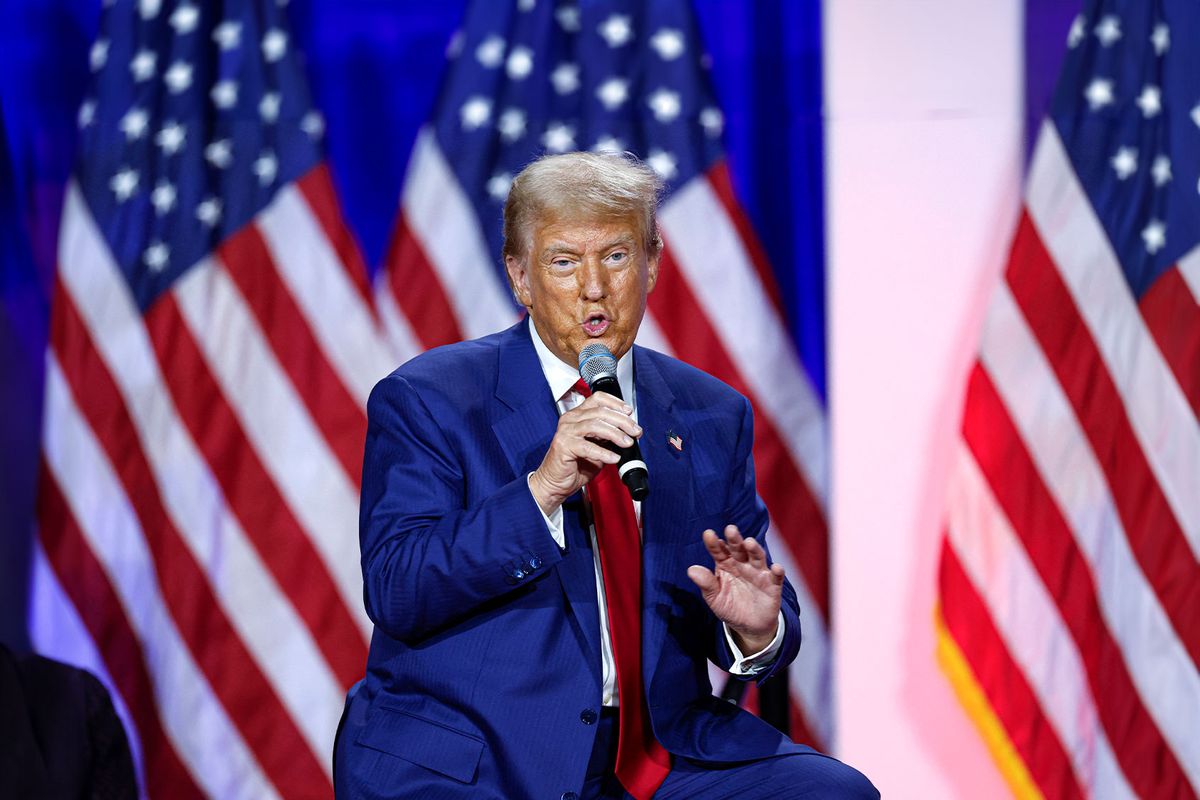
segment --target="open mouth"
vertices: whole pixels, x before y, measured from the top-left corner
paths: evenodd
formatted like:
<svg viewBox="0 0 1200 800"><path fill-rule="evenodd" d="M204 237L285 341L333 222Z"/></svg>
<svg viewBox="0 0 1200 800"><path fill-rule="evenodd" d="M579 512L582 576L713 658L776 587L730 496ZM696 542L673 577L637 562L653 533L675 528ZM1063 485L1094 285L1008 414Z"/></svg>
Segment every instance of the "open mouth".
<svg viewBox="0 0 1200 800"><path fill-rule="evenodd" d="M604 313L600 312L595 312L588 315L582 326L589 337L597 337L603 335L608 329L610 325L610 321Z"/></svg>

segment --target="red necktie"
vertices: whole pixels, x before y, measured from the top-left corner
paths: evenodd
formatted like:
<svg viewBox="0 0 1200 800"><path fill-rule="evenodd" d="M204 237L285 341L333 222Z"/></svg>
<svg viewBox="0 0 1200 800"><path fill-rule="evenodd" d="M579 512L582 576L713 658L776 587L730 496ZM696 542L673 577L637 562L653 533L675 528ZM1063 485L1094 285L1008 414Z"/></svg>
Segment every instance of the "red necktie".
<svg viewBox="0 0 1200 800"><path fill-rule="evenodd" d="M617 679L619 709L618 744L615 773L622 786L638 800L649 800L670 772L670 755L654 737L643 687L641 663L641 542L632 500L620 479L615 465L606 465L588 484L587 491L591 506L600 556ZM590 396L590 389L581 378L573 388L585 397Z"/></svg>

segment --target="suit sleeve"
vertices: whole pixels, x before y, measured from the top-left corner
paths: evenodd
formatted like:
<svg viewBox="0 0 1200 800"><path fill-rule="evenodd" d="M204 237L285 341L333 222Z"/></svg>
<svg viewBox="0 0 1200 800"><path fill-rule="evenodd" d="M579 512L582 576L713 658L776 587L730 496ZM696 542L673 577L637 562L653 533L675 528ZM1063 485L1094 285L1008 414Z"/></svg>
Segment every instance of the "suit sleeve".
<svg viewBox="0 0 1200 800"><path fill-rule="evenodd" d="M756 492L755 471L752 454L753 436L753 413L749 402L743 398L739 433L732 465L730 505L730 522L737 525L744 536L755 538L766 551L768 563L773 563L767 538L769 523L768 511ZM762 682L792 662L798 653L801 641L801 631L798 604L795 592L789 581L785 580L782 592L781 612L784 620L784 635L776 658L761 671L736 677ZM723 625L714 617L715 626L713 662L727 671L733 664L734 656L730 649Z"/></svg>
<svg viewBox="0 0 1200 800"><path fill-rule="evenodd" d="M473 507L465 508L466 481L461 458L416 390L404 377L394 374L376 386L368 402L368 423L363 472L360 535L365 609L376 626L394 638L411 644L467 617L503 595L546 574L561 558L522 474Z"/></svg>

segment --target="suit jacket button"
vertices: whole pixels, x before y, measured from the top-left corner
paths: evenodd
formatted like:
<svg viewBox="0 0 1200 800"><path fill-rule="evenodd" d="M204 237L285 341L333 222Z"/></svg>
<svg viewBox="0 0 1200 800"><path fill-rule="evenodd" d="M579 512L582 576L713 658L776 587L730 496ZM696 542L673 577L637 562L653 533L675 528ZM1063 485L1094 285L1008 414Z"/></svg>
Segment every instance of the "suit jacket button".
<svg viewBox="0 0 1200 800"><path fill-rule="evenodd" d="M581 721L586 725L594 725L598 718L597 712L590 708L583 710L580 714Z"/></svg>
<svg viewBox="0 0 1200 800"><path fill-rule="evenodd" d="M561 794L561 800L579 800L578 794L572 791L568 791Z"/></svg>
<svg viewBox="0 0 1200 800"><path fill-rule="evenodd" d="M543 562L539 557L535 555L530 560L528 563L529 569L535 570L541 566Z"/></svg>

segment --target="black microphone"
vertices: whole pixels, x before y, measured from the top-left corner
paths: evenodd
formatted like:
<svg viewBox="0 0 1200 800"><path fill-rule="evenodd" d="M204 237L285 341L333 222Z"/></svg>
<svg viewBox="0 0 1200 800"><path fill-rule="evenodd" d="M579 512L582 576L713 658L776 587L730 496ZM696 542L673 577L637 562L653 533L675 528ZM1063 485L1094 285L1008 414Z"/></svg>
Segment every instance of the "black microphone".
<svg viewBox="0 0 1200 800"><path fill-rule="evenodd" d="M617 360L605 344L593 343L584 347L579 354L579 373L592 392L603 392L624 400L617 378ZM608 441L600 442L603 446L621 456L617 465L619 475L634 501L643 501L649 493L647 468L640 452L639 444L635 438L631 446L623 447Z"/></svg>

